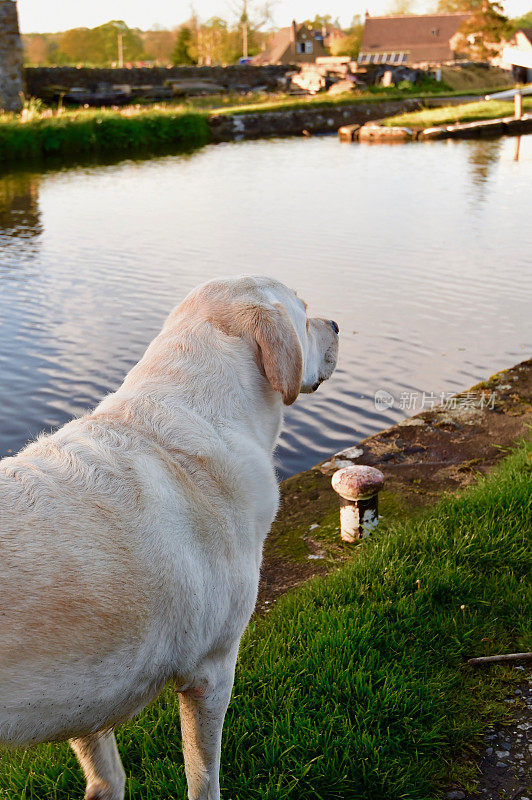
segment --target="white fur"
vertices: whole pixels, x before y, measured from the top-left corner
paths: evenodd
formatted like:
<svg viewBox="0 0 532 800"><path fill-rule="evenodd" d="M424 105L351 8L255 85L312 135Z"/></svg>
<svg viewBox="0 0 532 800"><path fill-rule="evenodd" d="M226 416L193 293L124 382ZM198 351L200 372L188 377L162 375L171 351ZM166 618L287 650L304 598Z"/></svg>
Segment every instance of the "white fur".
<svg viewBox="0 0 532 800"><path fill-rule="evenodd" d="M15 745L69 738L87 776L87 799L123 800L125 780L111 728L143 708L172 677L179 691L189 799L217 800L221 731L231 692L239 641L255 605L264 540L278 508L278 491L271 458L282 422L283 400L266 379L268 365L246 322L256 313L289 322L286 331L303 356L301 391L307 391L331 375L336 362L337 338L327 320L307 320L303 303L284 285L265 277L213 281L194 291L170 316L162 331L116 393L105 398L96 409L0 463L0 743ZM227 331L233 308L241 330ZM284 357L284 377L292 370L290 351Z"/></svg>

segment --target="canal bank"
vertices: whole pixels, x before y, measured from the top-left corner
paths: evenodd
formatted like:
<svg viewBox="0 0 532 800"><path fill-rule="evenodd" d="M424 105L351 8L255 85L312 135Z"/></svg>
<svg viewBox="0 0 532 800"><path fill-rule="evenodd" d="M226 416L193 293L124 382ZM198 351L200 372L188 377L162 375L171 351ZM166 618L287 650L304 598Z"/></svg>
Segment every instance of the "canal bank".
<svg viewBox="0 0 532 800"><path fill-rule="evenodd" d="M254 139L281 136L308 135L334 133L343 125L362 124L368 121L420 109L423 101L417 98L409 98L401 100L371 101L303 108L289 108L276 111L249 112L238 114L213 114L208 119L212 141L216 143L241 139Z"/></svg>
<svg viewBox="0 0 532 800"><path fill-rule="evenodd" d="M365 439L311 469L289 478L281 484L281 508L266 543L258 608L261 612L279 596L313 576L323 574L352 557L357 549L340 541L338 499L331 487L331 477L337 469L352 464L362 464L376 467L384 473L387 483L379 495L380 527L378 535L385 535L386 524L413 516L435 503L446 493L454 493L474 483L479 476L487 474L520 439L527 438L532 424L532 358L499 373L457 395L443 406L436 406Z"/></svg>
<svg viewBox="0 0 532 800"><path fill-rule="evenodd" d="M532 422L532 358L497 374L458 395L450 402L417 415L364 440L283 483L281 509L266 544L258 609L259 616L269 612L275 599L304 580L336 571L326 582L308 584L307 593L312 595L340 575L339 566L352 564L362 572L367 553L365 544L347 545L339 539L338 498L331 488L331 477L338 468L361 463L378 467L387 479L380 496L380 526L374 536L386 547L387 534L397 535L397 521L403 521L406 536L416 531L414 519L423 527L423 510L434 506L434 534L449 525L449 560L464 547L473 550L447 588L441 585L441 609L451 601L460 616L474 614L474 604L458 586L462 568L467 585L480 578L488 553L479 560L479 572L474 573L475 525L494 513L468 491L464 495L464 524L453 523L452 499L446 508L449 519L436 502L446 495L459 495L489 473L521 442L529 440ZM470 702L471 731L450 757L442 758L437 771L438 795L451 800L529 800L531 759L529 734L532 718L532 675L528 660L517 660L507 666L472 667L464 656L515 652L516 629L509 603L497 622L506 631L502 637L489 628L476 645L466 643L466 635L455 632L453 645L466 651L453 663L458 675L454 693L457 704ZM500 544L490 554L495 574L501 571L501 583L510 559L504 553L506 531L505 513L515 501L526 518L526 496L517 494L510 500L501 493L495 513L500 527ZM410 592L433 591L438 581L426 568L433 540L411 544L416 553L409 576ZM379 584L389 582L393 596L397 569L393 553L388 553L378 576L366 574L361 598L371 607ZM390 615L399 614L407 651L412 645L411 625L403 613L401 592L394 600L388 599ZM427 629L426 654L434 650L431 638L438 637L436 619ZM530 530L525 523L521 533L523 554L529 545ZM400 658L402 649L396 637L385 646L398 652L391 658ZM363 625L359 606L352 634ZM522 468L530 474L531 452ZM487 607L497 601L491 596L481 601ZM429 675L438 670L430 655ZM299 592L292 594L292 604L297 608ZM471 620L471 634L479 620ZM452 543L454 526L459 539ZM377 639L370 646L380 649ZM532 649L525 643L520 651ZM340 594L334 599L341 606Z"/></svg>
<svg viewBox="0 0 532 800"><path fill-rule="evenodd" d="M415 111L426 106L461 103L472 97L421 96L392 99L341 99L303 102L291 101L289 105L271 109L243 108L225 113L213 113L206 110L185 110L176 106L130 107L120 109L83 109L55 114L49 109L42 111L29 109L20 117L14 115L0 118L0 167L9 168L27 163L64 159L70 163L86 159L124 158L176 153L218 142L297 135L335 133L339 127Z"/></svg>

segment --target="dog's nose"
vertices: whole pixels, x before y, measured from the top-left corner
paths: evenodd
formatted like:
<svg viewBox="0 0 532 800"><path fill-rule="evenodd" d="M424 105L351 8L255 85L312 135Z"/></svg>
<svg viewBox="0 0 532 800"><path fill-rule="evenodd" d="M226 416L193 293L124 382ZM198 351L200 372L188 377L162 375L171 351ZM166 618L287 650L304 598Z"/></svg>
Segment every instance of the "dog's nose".
<svg viewBox="0 0 532 800"><path fill-rule="evenodd" d="M331 320L330 319L330 324L334 332L338 335L339 333L339 327L337 323L335 321Z"/></svg>

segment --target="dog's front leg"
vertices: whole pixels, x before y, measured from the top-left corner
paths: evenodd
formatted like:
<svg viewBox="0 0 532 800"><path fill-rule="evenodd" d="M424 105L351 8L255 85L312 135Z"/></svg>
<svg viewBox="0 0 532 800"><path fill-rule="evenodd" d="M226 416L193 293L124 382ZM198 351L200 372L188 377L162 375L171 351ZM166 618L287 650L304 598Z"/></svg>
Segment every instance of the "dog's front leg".
<svg viewBox="0 0 532 800"><path fill-rule="evenodd" d="M76 755L82 767L87 783L85 800L124 800L125 773L120 760L113 731L104 731L86 737L70 740L70 744Z"/></svg>
<svg viewBox="0 0 532 800"><path fill-rule="evenodd" d="M205 685L201 684L195 688L180 692L180 712L183 748L189 800L220 800L219 776L222 729L225 715L230 699L234 678L234 658L230 666L217 667L213 674L213 678Z"/></svg>

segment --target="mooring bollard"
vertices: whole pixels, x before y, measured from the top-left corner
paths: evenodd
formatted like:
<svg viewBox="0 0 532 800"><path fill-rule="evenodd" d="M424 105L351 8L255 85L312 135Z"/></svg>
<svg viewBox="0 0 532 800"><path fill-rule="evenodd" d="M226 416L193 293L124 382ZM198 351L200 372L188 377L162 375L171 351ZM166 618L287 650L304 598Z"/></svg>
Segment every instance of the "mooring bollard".
<svg viewBox="0 0 532 800"><path fill-rule="evenodd" d="M354 465L337 470L332 477L332 487L340 497L341 539L347 542L353 543L369 535L372 529L378 525L378 494L384 483L384 475L378 469L368 466Z"/></svg>

